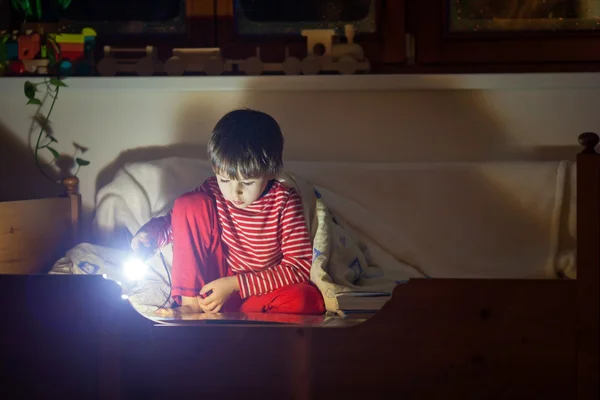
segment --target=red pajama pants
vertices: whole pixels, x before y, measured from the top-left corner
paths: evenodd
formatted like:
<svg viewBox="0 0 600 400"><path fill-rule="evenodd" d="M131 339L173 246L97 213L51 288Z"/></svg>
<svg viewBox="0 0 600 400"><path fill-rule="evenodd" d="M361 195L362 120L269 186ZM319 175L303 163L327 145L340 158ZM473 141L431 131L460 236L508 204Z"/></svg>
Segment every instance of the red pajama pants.
<svg viewBox="0 0 600 400"><path fill-rule="evenodd" d="M181 296L192 297L198 296L201 289L205 284L219 278L235 275L227 266L220 235L220 226L215 202L210 196L202 192L187 193L176 200L172 213L171 222L173 242L172 297L181 305ZM220 312L258 312L315 315L323 314L325 310L322 296L318 289L310 282L306 282L283 287L266 294L241 299L238 292L234 292L223 306Z"/></svg>

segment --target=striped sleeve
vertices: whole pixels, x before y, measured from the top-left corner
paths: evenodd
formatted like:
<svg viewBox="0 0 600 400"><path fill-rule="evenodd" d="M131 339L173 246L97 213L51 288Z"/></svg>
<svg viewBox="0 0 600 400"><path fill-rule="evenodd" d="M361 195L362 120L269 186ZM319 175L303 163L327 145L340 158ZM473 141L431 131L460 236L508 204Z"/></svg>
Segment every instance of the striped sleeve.
<svg viewBox="0 0 600 400"><path fill-rule="evenodd" d="M288 285L305 282L310 279L310 271L312 256L312 247L309 234L304 217L301 199L296 190L292 190L282 210L280 222L282 260L277 266L268 269L243 273L237 275L240 288L240 296L244 298L267 293Z"/></svg>

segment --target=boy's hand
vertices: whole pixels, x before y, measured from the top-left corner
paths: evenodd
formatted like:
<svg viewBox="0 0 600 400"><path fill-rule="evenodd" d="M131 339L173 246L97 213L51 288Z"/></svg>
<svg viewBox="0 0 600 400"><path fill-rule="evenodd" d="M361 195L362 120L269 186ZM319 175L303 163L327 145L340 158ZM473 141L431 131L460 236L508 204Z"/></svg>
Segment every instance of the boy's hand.
<svg viewBox="0 0 600 400"><path fill-rule="evenodd" d="M229 277L220 278L205 285L200 292L200 295L204 295L212 291L205 299L199 298L198 302L203 311L209 313L218 313L225 302L234 291L239 290L239 286L237 278L234 276Z"/></svg>
<svg viewBox="0 0 600 400"><path fill-rule="evenodd" d="M148 233L143 231L139 231L131 240L131 248L133 252L137 255L141 256L144 260L148 258L153 254L154 254L158 247L155 242Z"/></svg>

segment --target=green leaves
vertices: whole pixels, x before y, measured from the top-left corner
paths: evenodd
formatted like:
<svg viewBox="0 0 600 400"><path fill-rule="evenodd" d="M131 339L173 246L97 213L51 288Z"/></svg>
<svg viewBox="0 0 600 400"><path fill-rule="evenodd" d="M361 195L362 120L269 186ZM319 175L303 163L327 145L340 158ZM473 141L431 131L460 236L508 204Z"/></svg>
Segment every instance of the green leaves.
<svg viewBox="0 0 600 400"><path fill-rule="evenodd" d="M58 0L59 4L63 9L67 9L71 3L73 1L71 0Z"/></svg>
<svg viewBox="0 0 600 400"><path fill-rule="evenodd" d="M49 83L57 87L68 87L68 85L64 83L61 79L57 78L51 78Z"/></svg>
<svg viewBox="0 0 600 400"><path fill-rule="evenodd" d="M37 87L40 84L35 84L27 80L24 84L24 92L25 96L29 99L27 103L29 105L31 104L41 106L41 101L35 97L37 92L38 92ZM60 87L69 87L63 80L59 78L54 77L49 79L46 85L52 85L57 89Z"/></svg>
<svg viewBox="0 0 600 400"><path fill-rule="evenodd" d="M21 12L27 17L32 15L32 9L29 0L12 0L11 2L14 9Z"/></svg>
<svg viewBox="0 0 600 400"><path fill-rule="evenodd" d="M53 148L49 146L46 146L46 147L52 154L55 160L58 160L60 157L60 153L59 155L58 151Z"/></svg>
<svg viewBox="0 0 600 400"><path fill-rule="evenodd" d="M75 158L75 160L78 166L86 166L90 164L90 161L85 160L80 158Z"/></svg>
<svg viewBox="0 0 600 400"><path fill-rule="evenodd" d="M40 128L34 151L34 157L36 165L42 174L50 180L54 181L52 177L45 172L44 168L60 160L62 155L52 146L59 141L53 135L50 123L50 116L53 110L61 88L69 86L59 77L46 77L42 82L35 84L29 81L25 81L23 89L25 95L28 100L27 104L31 104L39 106L38 111L34 117L34 121L38 123ZM36 97L39 85L45 85L46 89L43 99L50 99L51 103L46 115L42 114L42 101ZM53 155L53 161L44 165L40 161L38 154L42 149L46 149ZM89 165L90 161L80 158L75 158L75 162L77 166L74 176L76 176L80 168ZM75 154L79 152L84 153L85 149L74 143L76 151ZM54 47L50 46L50 49Z"/></svg>
<svg viewBox="0 0 600 400"><path fill-rule="evenodd" d="M36 14L38 18L38 20L41 20L42 16L42 9L41 0L36 0Z"/></svg>
<svg viewBox="0 0 600 400"><path fill-rule="evenodd" d="M35 96L37 89L37 85L36 85L29 81L24 82L24 92L26 97L31 100L35 98Z"/></svg>

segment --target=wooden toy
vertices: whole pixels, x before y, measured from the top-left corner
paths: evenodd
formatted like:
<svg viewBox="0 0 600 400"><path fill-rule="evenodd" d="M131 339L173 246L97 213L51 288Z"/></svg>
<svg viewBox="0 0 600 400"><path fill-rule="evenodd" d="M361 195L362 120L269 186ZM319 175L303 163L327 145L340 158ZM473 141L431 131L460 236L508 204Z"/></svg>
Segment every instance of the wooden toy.
<svg viewBox="0 0 600 400"><path fill-rule="evenodd" d="M221 55L220 48L175 48L173 51L173 56L167 60L164 66L164 71L169 75L182 75L186 72L204 73L207 75L220 75L226 71L226 64ZM231 66L229 63L227 72L231 72Z"/></svg>
<svg viewBox="0 0 600 400"><path fill-rule="evenodd" d="M155 47L151 46L147 46L144 48L116 48L109 46L104 46L104 56L97 65L98 72L103 76L113 76L119 73L135 73L140 76L150 76L157 72L161 72L163 68L162 64L158 61Z"/></svg>
<svg viewBox="0 0 600 400"><path fill-rule="evenodd" d="M329 72L338 72L345 75L349 74L353 74L359 71L366 72L370 71L370 63L364 56L364 52L361 46L353 42L355 31L353 26L349 24L345 26L345 36L348 42L333 44L334 31L327 29L318 29L302 30L302 35L307 38L307 46L308 56L301 61L301 69L303 74L308 75L316 74L322 71Z"/></svg>
<svg viewBox="0 0 600 400"><path fill-rule="evenodd" d="M219 75L225 72L239 72L248 75L260 75L264 73L274 73L281 72L287 75L295 75L299 74L312 75L322 72L337 72L341 74L353 74L357 72L368 72L370 68L370 63L364 56L364 52L361 46L354 42L355 31L353 26L349 24L345 26L346 43L334 43L335 31L330 29L317 29L303 30L302 35L307 39L307 56L302 60L291 55L287 47L284 61L280 63L266 63L261 59L260 47L256 47L256 55L245 59L223 59L220 48L173 48L173 55L164 63L164 72L168 75L182 75L186 73L204 73L208 75Z"/></svg>
<svg viewBox="0 0 600 400"><path fill-rule="evenodd" d="M13 75L32 74L47 74L56 72L62 75L92 75L95 69L101 76L113 76L119 74L136 74L140 76L151 76L157 74L176 76L188 73L202 73L208 75L220 75L224 73L242 73L248 75L260 75L266 73L282 73L288 75L295 75L299 74L312 75L324 72L336 72L342 74L351 74L370 71L370 65L361 46L354 42L355 28L348 23L345 28L346 43L340 43L333 29L309 29L301 32L306 39L307 56L302 59L291 55L288 47L285 51L285 56L282 62L264 62L261 57L261 46L256 47L254 56L242 59L224 59L220 48L173 48L171 56L165 61L159 59L156 47L152 45L139 48L121 48L113 46L104 46L102 59L96 65L93 54L97 32L90 28L83 29L81 33L53 33L43 34L27 31L24 35L14 31L11 37L6 40L6 32L0 48L0 73L8 73Z"/></svg>
<svg viewBox="0 0 600 400"><path fill-rule="evenodd" d="M25 35L20 35L17 40L18 46L18 59L23 60L32 60L38 56L41 50L41 38L39 34L35 33L33 34L29 33Z"/></svg>

